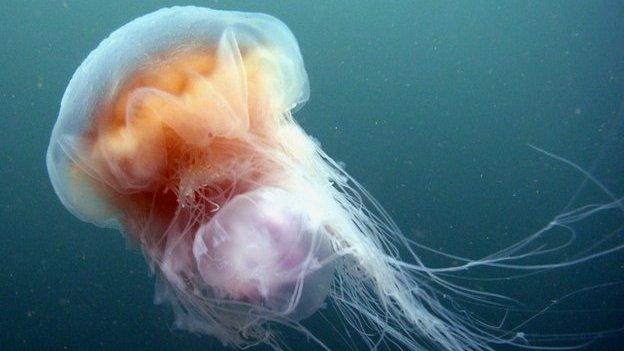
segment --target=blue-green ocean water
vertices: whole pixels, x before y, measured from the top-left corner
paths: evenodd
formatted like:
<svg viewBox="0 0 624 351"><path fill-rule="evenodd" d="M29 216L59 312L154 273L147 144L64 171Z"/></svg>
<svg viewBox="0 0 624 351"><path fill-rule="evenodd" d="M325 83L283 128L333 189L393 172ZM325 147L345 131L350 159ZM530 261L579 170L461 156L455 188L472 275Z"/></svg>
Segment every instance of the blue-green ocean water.
<svg viewBox="0 0 624 351"><path fill-rule="evenodd" d="M567 205L584 179L580 173L527 147L530 143L568 159L589 170L619 197L624 193L624 3L620 1L405 2L365 1L305 2L262 2L196 1L191 4L221 9L266 12L284 21L297 37L310 79L311 99L295 117L313 137L381 202L409 238L445 252L478 259L542 228ZM48 180L44 157L64 89L75 69L92 49L112 31L137 16L181 2L69 1L2 1L0 9L0 350L219 350L221 345L212 339L172 330L172 316L166 307L153 305L153 281L139 251L128 248L121 234L80 222L61 206ZM538 310L551 300L582 287L624 279L624 255L620 252L582 265L510 282L465 282L478 288L506 293L527 302L522 308ZM624 326L624 286L616 285L576 295L521 329L529 332L560 333L604 330ZM582 234L604 234L623 220L611 211L584 224ZM317 316L309 321L310 328L336 350L346 347L336 332ZM623 350L624 335L618 334L583 348L590 350ZM574 204L607 200L596 187L586 186L575 199ZM294 350L316 348L301 335L285 333ZM501 313L474 308L492 323L500 321ZM424 261L432 266L446 262L422 251ZM325 312L331 319L331 305Z"/></svg>

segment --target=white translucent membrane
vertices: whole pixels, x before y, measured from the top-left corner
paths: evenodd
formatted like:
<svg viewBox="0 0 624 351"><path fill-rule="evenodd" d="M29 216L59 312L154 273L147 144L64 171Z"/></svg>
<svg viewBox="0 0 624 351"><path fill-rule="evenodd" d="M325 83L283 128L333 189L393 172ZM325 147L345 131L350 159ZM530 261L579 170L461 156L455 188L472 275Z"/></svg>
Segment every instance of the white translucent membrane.
<svg viewBox="0 0 624 351"><path fill-rule="evenodd" d="M91 52L74 73L63 96L58 117L53 129L47 153L47 166L50 179L57 195L67 209L80 219L103 227L118 228L118 213L104 201L100 201L87 180L80 184L70 176L72 164L78 164L94 178L100 178L81 158L80 136L90 127L96 111L103 105L109 104L116 96L128 76L143 68L145 64L158 59L163 52L183 52L206 47L216 47L226 32L237 34L235 40L241 48L251 48L262 47L278 50L283 60L271 63L279 76L279 93L284 94L283 101L288 103L287 109L298 109L310 96L307 76L297 42L287 26L276 18L264 14L214 10L189 6L165 8L133 20L112 33ZM138 95L144 95L149 92L139 90Z"/></svg>
<svg viewBox="0 0 624 351"><path fill-rule="evenodd" d="M279 175L266 171L265 177L248 192L227 199L210 220L201 217L207 208L181 207L162 236L167 241L161 246L142 242L144 252L157 277L156 303L169 303L175 313L177 327L214 336L227 345L239 348L262 343L278 349L285 347L279 335L271 325L275 322L297 330L325 348L321 335L313 336L300 321L319 308L326 294L346 322L371 349L393 345L410 350L494 350L502 344L528 348L540 348L538 342L550 339L587 341L598 334L536 335L523 334L521 329L526 323L541 316L544 310L515 325L489 324L468 312L465 301L506 309L511 299L493 292L475 290L457 283L456 278L471 279L467 269L492 270L492 279L511 279L579 264L622 250L624 246L612 233L594 233L593 243L574 252L568 252L579 233L574 226L603 213L622 223L623 202L591 175L570 162L605 195L606 202L584 205L556 216L545 228L506 248L481 259L459 257L427 248L405 237L380 204L320 148L291 118L291 109L307 99L307 80L295 38L282 23L265 15L223 12L188 7L162 10L135 20L114 33L89 56L75 74L65 94L48 152L48 170L55 189L65 206L81 219L100 225L117 227L119 216L106 200L89 189L89 182L70 184L70 166L74 163L88 172L89 165L82 164L72 140L84 131L98 102L110 98L123 78L153 54L195 42L215 45L228 33L234 33L237 47L273 44L293 60L283 62L289 103L279 116L280 126L273 137L274 145L246 139L247 146L280 167ZM460 266L431 268L424 264L416 253L420 248L461 262ZM568 240L560 241L551 232L559 227L569 232ZM607 285L582 287L561 298L565 298ZM499 274L501 269L509 271L503 278ZM240 170L240 165L232 165L231 170ZM83 196L75 197L76 187Z"/></svg>
<svg viewBox="0 0 624 351"><path fill-rule="evenodd" d="M202 279L213 289L214 298L247 301L293 319L300 320L312 314L321 306L327 295L334 270L331 263L323 262L332 258L328 238L319 223L313 223L305 210L297 205L298 199L282 189L264 187L235 197L207 223L200 227L194 239L193 252Z"/></svg>

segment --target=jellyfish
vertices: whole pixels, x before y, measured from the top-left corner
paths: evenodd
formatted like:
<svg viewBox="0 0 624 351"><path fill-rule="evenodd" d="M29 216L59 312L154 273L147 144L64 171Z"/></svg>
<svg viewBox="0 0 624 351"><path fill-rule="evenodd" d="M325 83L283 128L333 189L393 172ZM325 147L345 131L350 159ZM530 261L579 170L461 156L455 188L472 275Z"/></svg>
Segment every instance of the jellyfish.
<svg viewBox="0 0 624 351"><path fill-rule="evenodd" d="M284 346L274 324L297 331L327 349L321 337L308 331L303 324L329 301L371 350L390 343L406 349L489 350L500 344L526 346L531 336L517 329L485 325L457 306L463 298L494 304L505 297L464 287L449 280L445 276L477 266L536 272L587 260L622 249L621 244L599 251L588 251L570 261L528 264L521 260L548 254L565 246L547 247L534 244L551 228L579 221L598 212L622 209L621 200L605 189L610 201L562 213L543 230L481 260L454 257L461 264L441 269L425 266L415 251L420 245L404 235L380 204L301 128L292 116L309 98L308 78L296 39L285 24L270 15L215 10L196 7L175 7L162 9L129 22L100 43L75 72L65 92L47 152L47 168L52 185L62 204L76 217L97 226L119 230L141 250L156 282L156 302L168 305L174 311L175 327L217 338L226 346L239 349L263 343L278 350ZM460 298L450 303L442 297L451 292Z"/></svg>

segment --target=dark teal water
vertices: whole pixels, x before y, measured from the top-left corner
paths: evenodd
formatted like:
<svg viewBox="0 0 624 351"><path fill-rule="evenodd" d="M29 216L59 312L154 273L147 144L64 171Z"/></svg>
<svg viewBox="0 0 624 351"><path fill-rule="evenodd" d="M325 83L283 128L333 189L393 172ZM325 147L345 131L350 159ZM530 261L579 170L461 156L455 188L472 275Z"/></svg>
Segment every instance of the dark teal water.
<svg viewBox="0 0 624 351"><path fill-rule="evenodd" d="M305 129L320 141L327 153L346 164L347 170L373 193L411 238L445 252L477 258L510 244L544 226L565 207L584 179L578 172L527 147L530 142L587 168L619 197L624 193L624 3L615 1L483 2L267 2L195 1L194 5L268 13L282 19L297 36L310 78L311 99L296 116ZM128 249L121 234L80 222L67 212L54 195L46 173L44 155L64 90L74 70L92 49L112 31L133 18L177 2L71 1L4 1L0 5L0 350L219 349L219 344L209 338L171 330L172 318L167 308L153 305L153 283L140 252ZM621 252L585 264L509 283L483 283L482 288L518 296L532 309L578 288L624 279L624 260ZM624 326L624 286L618 285L576 296L561 307L569 312L550 311L527 326L527 331L559 333L604 330ZM615 213L607 213L583 225L583 234L603 234L623 221ZM621 350L624 335L618 334L584 348L594 350ZM585 187L574 204L606 200L596 187ZM337 349L341 347L337 335L328 329L319 336ZM306 344L302 336L288 336L295 350ZM310 320L312 329L322 330L323 320ZM439 260L424 253L425 262L435 265ZM484 317L496 319L497 313L482 310Z"/></svg>

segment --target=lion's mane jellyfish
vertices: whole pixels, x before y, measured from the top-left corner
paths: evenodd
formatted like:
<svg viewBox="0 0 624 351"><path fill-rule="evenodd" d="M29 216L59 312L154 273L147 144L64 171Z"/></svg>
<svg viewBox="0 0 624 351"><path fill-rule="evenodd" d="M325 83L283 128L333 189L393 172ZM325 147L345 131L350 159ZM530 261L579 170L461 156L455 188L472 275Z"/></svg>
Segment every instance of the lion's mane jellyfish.
<svg viewBox="0 0 624 351"><path fill-rule="evenodd" d="M507 331L484 324L441 302L442 290L453 292L465 299L487 300L497 295L470 290L446 281L442 276L476 265L543 270L551 266L512 265L515 260L544 253L531 247L535 235L487 259L462 261L464 266L433 270L423 265L412 250L417 246L406 238L372 197L321 150L318 144L301 129L290 114L308 99L308 80L296 40L287 27L277 19L263 14L218 11L193 7L161 9L124 25L101 43L78 68L66 89L47 153L48 174L60 200L76 217L96 225L120 229L128 239L139 245L157 280L156 301L169 304L174 310L176 327L217 337L224 344L239 348L263 342L278 349L282 341L270 326L276 323L297 329L323 346L300 322L316 312L327 299L371 348L388 341L414 350L431 347L448 350L489 349L497 343L517 343L518 338ZM579 219L589 208L558 217L560 221ZM615 207L616 200L603 206Z"/></svg>

